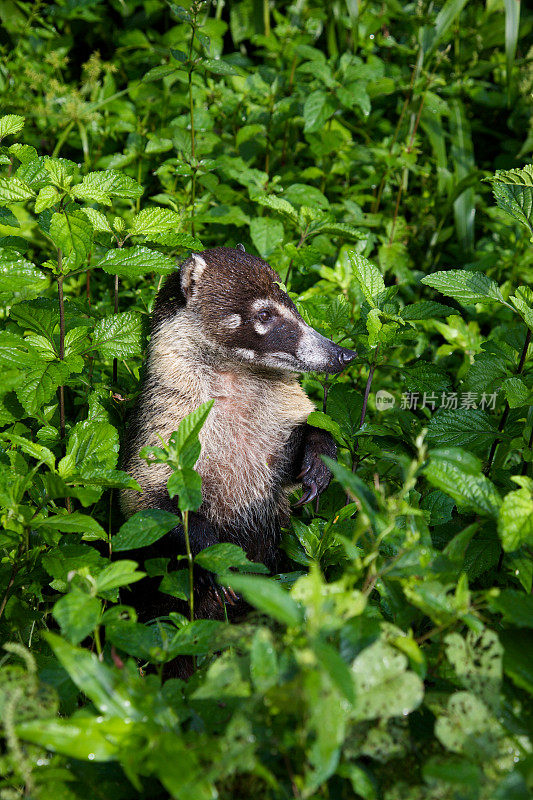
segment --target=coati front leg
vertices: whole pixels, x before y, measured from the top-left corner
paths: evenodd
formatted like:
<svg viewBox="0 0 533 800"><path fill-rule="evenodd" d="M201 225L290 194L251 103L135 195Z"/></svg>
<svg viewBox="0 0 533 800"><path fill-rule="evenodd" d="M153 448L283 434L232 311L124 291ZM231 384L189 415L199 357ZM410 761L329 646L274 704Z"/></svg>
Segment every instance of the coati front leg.
<svg viewBox="0 0 533 800"><path fill-rule="evenodd" d="M332 477L329 469L321 459L322 454L336 460L337 447L333 438L329 432L314 427L306 423L294 431L288 446L293 448L294 454L293 467L291 471L293 479L302 483L303 494L300 500L294 506L299 507L311 501L321 494L328 486Z"/></svg>

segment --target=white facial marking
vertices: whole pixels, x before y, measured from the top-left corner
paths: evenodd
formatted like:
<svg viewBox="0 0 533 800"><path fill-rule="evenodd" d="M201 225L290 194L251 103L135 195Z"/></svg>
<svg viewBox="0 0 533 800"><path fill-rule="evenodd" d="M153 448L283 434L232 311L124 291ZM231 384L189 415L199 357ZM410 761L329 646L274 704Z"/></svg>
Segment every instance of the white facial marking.
<svg viewBox="0 0 533 800"><path fill-rule="evenodd" d="M319 370L329 361L329 354L326 349L328 345L332 346L331 342L309 326L303 322L300 323L301 335L296 353L296 359L309 370Z"/></svg>
<svg viewBox="0 0 533 800"><path fill-rule="evenodd" d="M242 358L246 360L254 360L255 356L255 354L253 350L245 348L237 348L235 351L236 354Z"/></svg>
<svg viewBox="0 0 533 800"><path fill-rule="evenodd" d="M260 335L264 335L269 329L270 327L269 323L263 323L259 321L255 320L253 324L255 332Z"/></svg>
<svg viewBox="0 0 533 800"><path fill-rule="evenodd" d="M264 308L273 308L279 315L289 319L295 317L291 309L278 302L267 298L256 300L252 305L252 310L256 312Z"/></svg>
<svg viewBox="0 0 533 800"><path fill-rule="evenodd" d="M190 293L191 287L193 291L207 265L205 260L199 254L193 253L188 261L183 264L182 286L186 295Z"/></svg>
<svg viewBox="0 0 533 800"><path fill-rule="evenodd" d="M241 316L238 314L233 314L224 318L222 322L223 326L229 329L234 329L238 328L241 324Z"/></svg>

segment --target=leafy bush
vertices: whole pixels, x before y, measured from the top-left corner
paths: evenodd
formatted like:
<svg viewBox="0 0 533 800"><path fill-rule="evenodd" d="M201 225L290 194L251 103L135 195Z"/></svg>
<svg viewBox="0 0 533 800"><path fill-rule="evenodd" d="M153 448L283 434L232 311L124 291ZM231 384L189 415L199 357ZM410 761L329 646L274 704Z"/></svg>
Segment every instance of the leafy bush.
<svg viewBox="0 0 533 800"><path fill-rule="evenodd" d="M0 797L242 798L527 799L533 787L533 470L532 274L533 166L523 166L533 147L531 51L525 49L533 18L519 3L315 3L191 3L187 8L151 1L25 3L3 2L0 73L5 113L0 120L0 297L4 324L0 336L0 499L2 504L0 626L5 648L0 670L0 706L5 740L0 762ZM137 484L119 468L119 441L139 380L147 317L162 279L190 249L238 243L272 261L310 325L359 351L359 360L333 382L311 374L302 383L318 405L309 422L332 432L340 447L332 485L317 505L295 513L282 541L286 572L270 578L229 543L208 548L195 559L246 598L255 610L240 624L171 615L141 624L129 602L129 587L145 575L134 560L110 557L157 541L176 523L176 515L150 510L123 522L117 512L117 490ZM169 444L145 455L170 462L183 520L201 501L195 465L206 406L184 422ZM191 554L183 570L169 571L163 558L145 564L167 595L190 600ZM162 679L163 666L178 655L193 656L198 669L188 683Z"/></svg>

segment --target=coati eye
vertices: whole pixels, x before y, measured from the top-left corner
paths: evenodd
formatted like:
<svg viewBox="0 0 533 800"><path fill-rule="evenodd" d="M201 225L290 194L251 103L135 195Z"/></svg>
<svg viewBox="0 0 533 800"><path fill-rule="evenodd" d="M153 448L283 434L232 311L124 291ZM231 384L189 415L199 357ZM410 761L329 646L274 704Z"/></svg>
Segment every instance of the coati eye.
<svg viewBox="0 0 533 800"><path fill-rule="evenodd" d="M257 313L257 320L263 323L265 323L269 321L272 317L272 316L271 312L265 309L261 310Z"/></svg>

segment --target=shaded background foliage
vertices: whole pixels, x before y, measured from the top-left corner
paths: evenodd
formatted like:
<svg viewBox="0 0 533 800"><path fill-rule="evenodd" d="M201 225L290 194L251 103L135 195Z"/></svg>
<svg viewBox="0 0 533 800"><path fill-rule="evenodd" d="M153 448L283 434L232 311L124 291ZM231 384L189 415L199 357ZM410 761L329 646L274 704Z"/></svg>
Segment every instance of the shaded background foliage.
<svg viewBox="0 0 533 800"><path fill-rule="evenodd" d="M6 746L0 761L1 796L203 797L528 798L532 789L533 520L531 331L533 327L531 166L533 144L531 15L518 0L429 3L229 3L97 2L30 3L0 0L0 84L2 92L0 175L0 364L1 636L8 644L0 669L0 701ZM320 375L302 381L319 408L310 421L331 431L341 446L334 482L318 506L296 513L283 539L284 574L272 581L230 545L199 554L198 562L232 584L257 610L245 624L190 621L178 614L147 624L138 624L125 588L142 577L133 560L111 562L110 555L159 538L176 523L172 515L153 513L122 525L116 510L117 489L131 481L118 467L119 436L138 383L146 320L161 279L189 249L240 243L271 261L312 326L359 351L360 360L330 386ZM200 500L193 473L201 411L156 457L173 463L176 485L188 486L182 516ZM186 600L189 574L155 559L147 567L168 594ZM195 656L200 670L188 684L160 680L163 664L181 653ZM378 389L391 393L396 405L385 412L375 403ZM442 408L442 395L457 395L457 408Z"/></svg>

